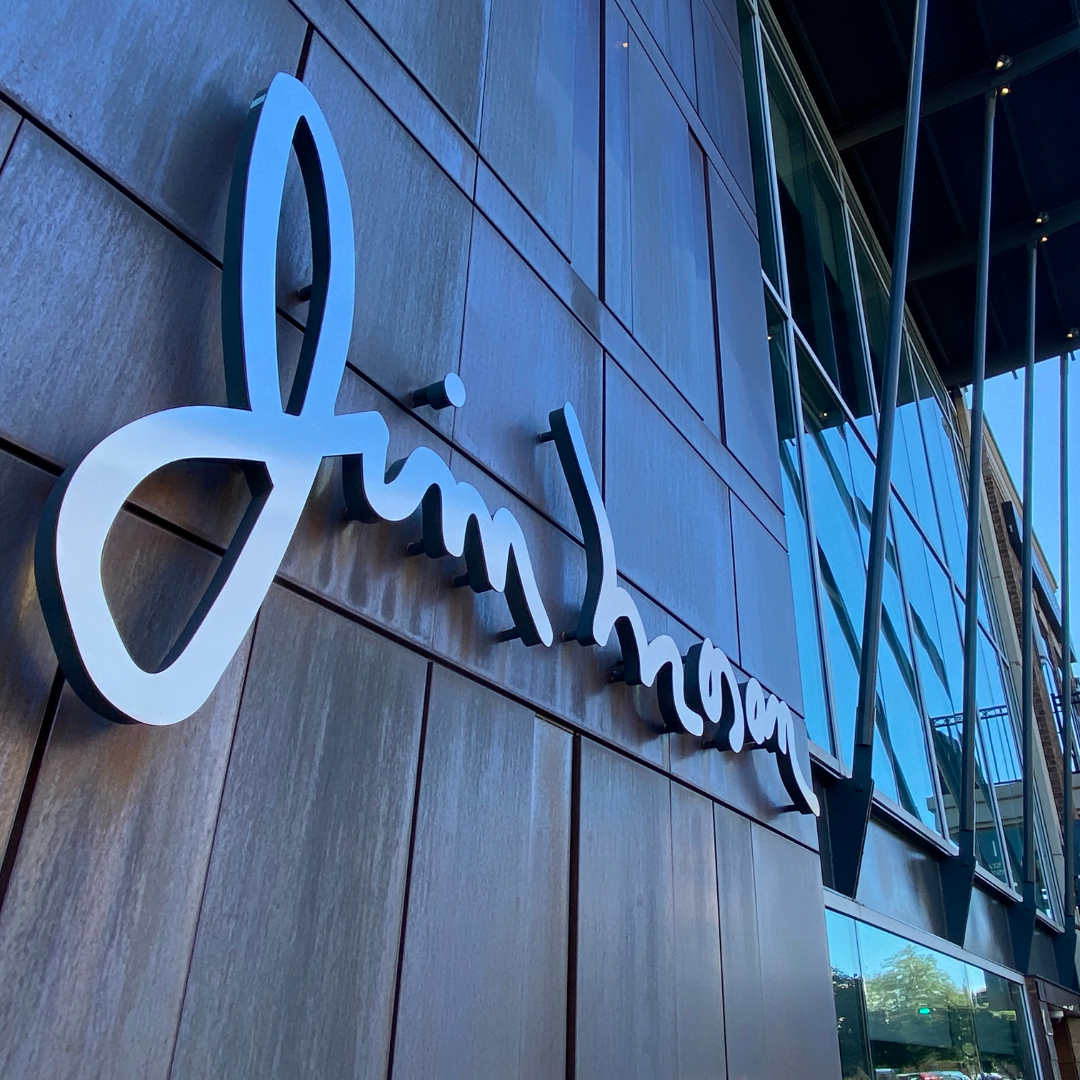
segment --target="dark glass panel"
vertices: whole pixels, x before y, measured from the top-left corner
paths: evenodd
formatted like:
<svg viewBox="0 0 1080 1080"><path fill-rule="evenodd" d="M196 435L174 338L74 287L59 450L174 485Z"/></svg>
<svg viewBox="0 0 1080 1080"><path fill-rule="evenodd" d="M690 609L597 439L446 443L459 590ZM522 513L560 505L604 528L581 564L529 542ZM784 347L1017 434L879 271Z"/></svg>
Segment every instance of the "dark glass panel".
<svg viewBox="0 0 1080 1080"><path fill-rule="evenodd" d="M968 969L973 1005L976 1043L984 1076L1000 1077L1004 1080L1018 1080L1034 1074L1030 1050L1023 1022L1022 990L1019 985L970 965Z"/></svg>
<svg viewBox="0 0 1080 1080"><path fill-rule="evenodd" d="M879 401L881 393L886 346L889 299L888 290L875 271L873 262L864 242L858 232L853 229L853 242L872 370Z"/></svg>
<svg viewBox="0 0 1080 1080"><path fill-rule="evenodd" d="M826 910L826 920L833 984L842 1072L842 1080L867 1080L872 1075L866 1031L865 1002L855 923L851 918Z"/></svg>
<svg viewBox="0 0 1080 1080"><path fill-rule="evenodd" d="M771 299L766 295L775 404L779 436L782 482L786 526L807 729L810 738L826 749L834 752L829 725L808 527L804 484L798 449L797 412L795 408L783 317Z"/></svg>
<svg viewBox="0 0 1080 1080"><path fill-rule="evenodd" d="M744 0L740 0L738 7L740 42L749 124L751 153L762 266L779 294L781 290L777 236L768 166L762 89L759 74L754 18Z"/></svg>
<svg viewBox="0 0 1080 1080"><path fill-rule="evenodd" d="M856 307L854 283L840 198L774 62L767 53L766 61L773 140L787 268L790 306L796 322L857 419L872 415L869 384Z"/></svg>

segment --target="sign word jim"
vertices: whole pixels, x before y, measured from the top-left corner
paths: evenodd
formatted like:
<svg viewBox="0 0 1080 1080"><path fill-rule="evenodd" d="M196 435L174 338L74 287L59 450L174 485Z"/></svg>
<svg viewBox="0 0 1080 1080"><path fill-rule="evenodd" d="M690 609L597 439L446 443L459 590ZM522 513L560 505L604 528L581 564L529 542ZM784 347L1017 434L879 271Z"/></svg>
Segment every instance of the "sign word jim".
<svg viewBox="0 0 1080 1080"><path fill-rule="evenodd" d="M35 560L39 592L49 631L67 680L82 699L100 714L117 721L169 726L190 716L208 699L248 631L275 577L324 458L341 456L345 500L350 516L363 521L403 521L420 510L423 536L412 552L464 558L467 573L457 580L478 592L503 592L514 625L498 637L549 647L555 640L520 524L506 507L491 513L475 487L458 481L435 451L422 447L387 468L388 427L378 411L338 415L333 411L348 351L354 312L355 262L350 195L333 137L312 94L293 77L280 73L250 108L229 195L222 288L222 330L228 407L190 406L147 415L110 434L60 479L48 501L38 533ZM741 686L727 657L707 640L692 647L684 660L671 637L648 639L633 599L618 584L611 531L575 412L568 403L551 414L551 432L584 532L588 570L586 596L573 637L582 645L605 644L614 628L622 650L621 676L631 685L655 686L666 726L728 751L759 745L775 753L783 781L798 811L817 814L818 803L798 761L793 717L786 705L751 678ZM101 565L108 533L126 501L143 479L172 462L201 459L235 462L244 468L253 497L204 596L161 665L151 672L135 663L121 637L105 596ZM278 376L275 289L278 225L288 163L293 149L300 165L311 224L313 269L308 322L288 403L282 407ZM460 404L460 382L450 388Z"/></svg>

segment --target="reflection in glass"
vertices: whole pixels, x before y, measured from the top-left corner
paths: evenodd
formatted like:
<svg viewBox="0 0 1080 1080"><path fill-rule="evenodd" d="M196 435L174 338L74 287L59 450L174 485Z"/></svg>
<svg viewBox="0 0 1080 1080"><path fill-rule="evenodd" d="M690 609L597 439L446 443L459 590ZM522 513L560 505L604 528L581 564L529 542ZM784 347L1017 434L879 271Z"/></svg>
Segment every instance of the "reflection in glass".
<svg viewBox="0 0 1080 1080"><path fill-rule="evenodd" d="M943 1073L951 1080L1022 1080L1035 1075L1025 1025L1021 985L905 939L834 912L826 912L843 1080L914 1080L923 1072Z"/></svg>
<svg viewBox="0 0 1080 1080"><path fill-rule="evenodd" d="M976 1041L984 1075L1014 1078L1031 1074L1030 1066L1024 1067L1028 1057L1027 1044L1022 1024L1023 1011L1022 990L1018 985L989 972L969 965L968 969L973 1001Z"/></svg>
<svg viewBox="0 0 1080 1080"><path fill-rule="evenodd" d="M915 816L931 827L942 829L932 777L922 708L900 583L896 546L890 535L886 543L886 560L882 582L881 638L879 646L878 690L875 720L876 736L879 749L874 756L874 779L877 786ZM875 466L873 460L860 441L851 439L850 450L855 489L856 510L864 554L868 563Z"/></svg>
<svg viewBox="0 0 1080 1080"><path fill-rule="evenodd" d="M1022 810L1022 775L1020 746L1017 735L1018 727L1011 713L1005 680L1006 676L998 653L985 631L979 630L977 679L979 779L986 775L994 790L1001 822L1003 861L1007 860L1015 884L1019 887L1022 880L1023 823ZM1045 914L1052 915L1056 906L1044 880L1043 867L1050 865L1044 819L1038 809L1038 792L1036 792L1035 830L1036 834L1035 868L1037 905ZM999 873L988 860L985 865L1005 881L1005 872ZM961 618L963 614L962 600L954 593Z"/></svg>
<svg viewBox="0 0 1080 1080"><path fill-rule="evenodd" d="M805 492L797 442L798 432L783 319L771 298L766 295L775 405L778 428L785 517L807 731L810 738L829 751L834 752L829 725L806 509Z"/></svg>
<svg viewBox="0 0 1080 1080"><path fill-rule="evenodd" d="M861 969L853 973L864 994L866 1023L872 1065L877 1076L910 1077L929 1070L976 1080L992 1075L1015 1080L1031 1075L1019 986L956 959L862 923L854 923ZM840 947L840 963L851 966L850 952L844 937L830 924L830 949L835 939Z"/></svg>
<svg viewBox="0 0 1080 1080"><path fill-rule="evenodd" d="M840 741L838 756L850 758L854 736L866 571L859 539L859 529L848 441L856 437L848 430L845 415L811 361L800 350L799 375L801 385L807 477L812 505L823 596L823 611L833 699Z"/></svg>
<svg viewBox="0 0 1080 1080"><path fill-rule="evenodd" d="M938 514L938 521L944 541L944 557L955 579L964 582L966 575L966 508L960 485L953 430L945 409L935 394L930 380L917 357L913 357L914 376L925 445Z"/></svg>
<svg viewBox="0 0 1080 1080"><path fill-rule="evenodd" d="M842 1080L867 1080L872 1074L866 1030L865 1000L855 921L831 911L826 911L826 920L842 1071Z"/></svg>
<svg viewBox="0 0 1080 1080"><path fill-rule="evenodd" d="M896 418L892 475L893 484L935 550L942 551L942 545L919 412L919 403L912 374L910 345L905 337L905 346L901 361Z"/></svg>
<svg viewBox="0 0 1080 1080"><path fill-rule="evenodd" d="M894 514L918 671L931 730L943 800L942 813L951 839L958 839L961 780L963 650L959 624L950 598L953 588L947 574L923 540L907 513L897 505ZM990 795L981 746L977 744L975 805L976 853L979 863L1003 880L1008 881L1001 841Z"/></svg>
<svg viewBox="0 0 1080 1080"><path fill-rule="evenodd" d="M801 383L807 471L820 566L831 681L842 755L849 759L853 750L860 667L863 610L874 469L873 459L848 425L844 412L809 357L800 354L799 374ZM874 780L879 790L931 827L939 826L919 696L893 549L892 563L884 569L882 635L879 661Z"/></svg>
<svg viewBox="0 0 1080 1080"><path fill-rule="evenodd" d="M766 55L768 92L791 311L798 326L857 419L872 415L867 371L859 327L852 270L840 197L770 53Z"/></svg>

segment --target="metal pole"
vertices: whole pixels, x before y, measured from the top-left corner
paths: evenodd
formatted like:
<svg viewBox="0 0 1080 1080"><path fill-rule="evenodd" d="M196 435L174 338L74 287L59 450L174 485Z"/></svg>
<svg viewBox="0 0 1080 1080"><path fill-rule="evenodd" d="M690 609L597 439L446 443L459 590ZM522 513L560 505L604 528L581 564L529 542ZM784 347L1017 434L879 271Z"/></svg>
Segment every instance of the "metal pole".
<svg viewBox="0 0 1080 1080"><path fill-rule="evenodd" d="M1034 241L1029 246L1029 303L1027 337L1028 353L1025 374L1023 484L1022 607L1022 716L1023 762L1022 811L1023 841L1023 896L1026 905L1035 903L1034 774L1033 656L1034 652L1033 567L1033 445L1036 277L1038 248Z"/></svg>
<svg viewBox="0 0 1080 1080"><path fill-rule="evenodd" d="M1060 582L1061 586L1061 699L1064 738L1063 829L1064 857L1064 909L1066 928L1072 930L1075 926L1076 893L1074 839L1074 800L1072 782L1072 763L1076 749L1072 718L1072 678L1070 622L1069 509L1068 385L1069 353L1062 353L1060 368L1060 534L1061 556Z"/></svg>
<svg viewBox="0 0 1080 1080"><path fill-rule="evenodd" d="M984 147L977 275L976 310L969 448L967 556L966 568L963 691L962 764L960 819L960 853L962 857L973 857L975 847L975 743L977 716L978 603L983 444L983 419L992 189L992 169L997 91L986 97Z"/></svg>
<svg viewBox="0 0 1080 1080"><path fill-rule="evenodd" d="M910 67L890 296L887 344L883 380L884 394L880 414L860 666L860 682L853 763L853 778L859 791L871 784L873 743L876 703L876 682L886 544L888 531L891 469L902 337L921 96L928 0L917 0L912 58Z"/></svg>

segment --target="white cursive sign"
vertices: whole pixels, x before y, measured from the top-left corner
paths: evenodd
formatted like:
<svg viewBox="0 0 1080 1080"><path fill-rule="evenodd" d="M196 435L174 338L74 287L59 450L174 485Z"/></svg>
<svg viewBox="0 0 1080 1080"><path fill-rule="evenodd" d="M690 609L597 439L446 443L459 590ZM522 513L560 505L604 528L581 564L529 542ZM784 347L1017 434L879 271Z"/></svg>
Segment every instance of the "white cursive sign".
<svg viewBox="0 0 1080 1080"><path fill-rule="evenodd" d="M229 196L222 285L223 339L228 407L190 406L144 416L108 436L58 481L43 515L34 559L45 620L66 677L81 698L102 715L118 721L167 726L185 719L207 700L248 632L280 566L324 457L341 456L345 499L350 516L363 521L403 521L420 509L423 534L413 553L464 558L467 572L459 583L504 594L514 627L499 637L550 647L554 633L539 592L522 528L506 507L491 513L475 487L458 481L435 451L421 447L387 469L388 427L379 412L335 415L334 407L348 352L354 310L355 262L350 196L336 147L320 108L302 82L281 73L250 108ZM574 411L569 404L551 414L552 434L583 526L588 564L588 586L575 637L583 645L605 643L614 627L622 647L624 679L631 684L655 685L667 726L736 753L745 745L763 746L776 753L786 788L799 811L818 814L818 803L798 763L789 708L751 679L740 690L732 664L706 638L684 660L670 637L647 638L635 603L617 583L611 531ZM132 659L109 609L102 577L102 558L109 530L138 483L171 462L197 459L230 461L242 464L253 496L239 528L198 606L159 668L148 672ZM278 225L290 152L299 160L311 222L313 274L307 326L289 401L282 407L278 375L275 288Z"/></svg>

